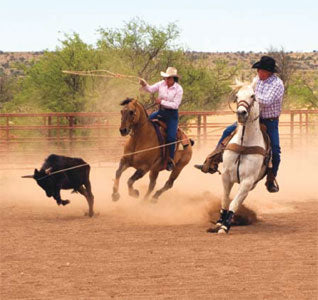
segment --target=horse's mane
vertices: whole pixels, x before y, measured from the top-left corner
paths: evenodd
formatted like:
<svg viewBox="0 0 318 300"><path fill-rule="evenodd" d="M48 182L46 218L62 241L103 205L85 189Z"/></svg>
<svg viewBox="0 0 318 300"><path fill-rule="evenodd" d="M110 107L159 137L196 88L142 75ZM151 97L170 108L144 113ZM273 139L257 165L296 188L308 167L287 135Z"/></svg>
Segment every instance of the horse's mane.
<svg viewBox="0 0 318 300"><path fill-rule="evenodd" d="M127 104L134 100L133 98L128 98L128 96L125 100L121 101L120 105L122 106Z"/></svg>
<svg viewBox="0 0 318 300"><path fill-rule="evenodd" d="M253 89L254 80L251 84L251 82L243 81L241 81L237 79L235 80L235 84L231 85L230 86L232 90L230 93L230 99L234 98L238 92L242 87L252 85Z"/></svg>
<svg viewBox="0 0 318 300"><path fill-rule="evenodd" d="M126 99L120 102L121 107L122 106L128 104L132 101L136 99L130 98L127 97ZM136 101L143 109L147 117L148 117L148 114L146 109L143 104L136 100Z"/></svg>

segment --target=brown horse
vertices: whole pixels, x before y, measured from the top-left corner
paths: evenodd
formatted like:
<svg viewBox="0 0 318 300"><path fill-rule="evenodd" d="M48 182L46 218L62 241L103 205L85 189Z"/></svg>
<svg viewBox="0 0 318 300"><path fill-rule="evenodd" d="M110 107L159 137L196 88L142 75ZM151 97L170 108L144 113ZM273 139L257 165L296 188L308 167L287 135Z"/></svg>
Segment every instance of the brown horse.
<svg viewBox="0 0 318 300"><path fill-rule="evenodd" d="M163 161L160 148L156 148L159 144L158 138L154 127L150 120L144 107L137 100L131 99L127 99L121 102L123 108L121 111L121 121L120 132L123 137L130 134L130 138L126 143L124 149L124 154L120 161L119 166L116 172L116 178L114 183L112 197L113 201L117 201L120 197L118 192L120 176L128 167L136 168L136 172L129 178L128 183L129 195L137 198L139 195L139 191L133 188L134 182L142 177L149 171L150 182L144 199L148 198L155 186L159 171L164 170ZM188 164L192 156L192 145L190 144L182 150L177 150L174 159L175 166L163 188L159 189L153 196L153 201L156 201L161 194L172 187L175 180L178 176L183 168ZM131 155L128 153L136 153Z"/></svg>

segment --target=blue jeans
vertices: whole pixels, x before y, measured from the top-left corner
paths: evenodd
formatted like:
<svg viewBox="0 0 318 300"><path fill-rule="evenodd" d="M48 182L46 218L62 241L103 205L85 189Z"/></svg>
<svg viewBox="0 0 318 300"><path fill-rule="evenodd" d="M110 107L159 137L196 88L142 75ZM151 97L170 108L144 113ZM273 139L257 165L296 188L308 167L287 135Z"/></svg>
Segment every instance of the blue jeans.
<svg viewBox="0 0 318 300"><path fill-rule="evenodd" d="M278 128L279 120L267 119L260 119L260 122L266 125L267 131L267 135L268 133L271 143L272 151L272 155L273 173L275 177L277 176L279 165L281 160L280 157L281 149L280 147L279 132ZM236 122L226 128L223 133L221 138L218 143L219 144L237 128L237 122Z"/></svg>
<svg viewBox="0 0 318 300"><path fill-rule="evenodd" d="M167 143L171 143L176 141L176 137L178 125L178 110L163 110L159 109L159 110L151 114L149 117L150 120L154 119L158 119L162 121L167 124L167 129L166 134L167 132L167 137L166 141ZM174 159L175 148L176 144L173 144L169 146L169 155L171 159Z"/></svg>

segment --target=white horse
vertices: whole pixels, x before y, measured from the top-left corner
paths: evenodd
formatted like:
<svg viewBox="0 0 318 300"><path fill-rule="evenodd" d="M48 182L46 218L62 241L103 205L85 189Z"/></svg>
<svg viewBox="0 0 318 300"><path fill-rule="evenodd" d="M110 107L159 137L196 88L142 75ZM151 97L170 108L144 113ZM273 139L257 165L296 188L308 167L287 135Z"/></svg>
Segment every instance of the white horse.
<svg viewBox="0 0 318 300"><path fill-rule="evenodd" d="M237 90L236 96L237 112L236 110L238 126L237 131L230 141L223 154L223 170L222 175L223 189L222 208L220 214L220 218L217 222L214 228L209 228L207 232L228 233L234 215L249 193L256 185L256 183L264 177L266 171L266 167L264 163L264 156L266 156L266 151L265 142L260 128L259 117L259 104L256 99L254 93L254 82L251 84L236 81L235 91ZM229 195L234 183L240 183L239 190L231 202Z"/></svg>

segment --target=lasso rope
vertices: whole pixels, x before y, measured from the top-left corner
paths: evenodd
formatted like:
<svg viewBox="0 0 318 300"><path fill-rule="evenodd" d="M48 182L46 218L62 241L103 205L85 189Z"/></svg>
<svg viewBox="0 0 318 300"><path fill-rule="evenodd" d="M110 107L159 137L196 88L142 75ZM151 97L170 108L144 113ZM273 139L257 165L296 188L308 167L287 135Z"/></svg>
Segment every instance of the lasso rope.
<svg viewBox="0 0 318 300"><path fill-rule="evenodd" d="M140 153L149 151L167 146L188 140L188 138L180 140L174 142L168 143L161 145L133 152L124 154L123 155L111 157L111 159L115 159L124 157ZM37 179L37 180L41 180L55 174L78 168L89 165L89 164L85 163L87 164L83 164L67 168L55 171L48 174L42 177ZM26 176L22 176L22 178L27 178L33 175L24 175Z"/></svg>
<svg viewBox="0 0 318 300"><path fill-rule="evenodd" d="M79 71L75 71L63 70L62 73L74 75L83 76L97 77L108 78L114 78L123 79L135 84L137 84L137 82L130 79L131 78L135 78L139 80L144 80L143 78L136 76L132 75L128 75L116 73L114 73L108 70L99 70ZM106 74L97 74L95 73L99 73L101 72L108 73Z"/></svg>

